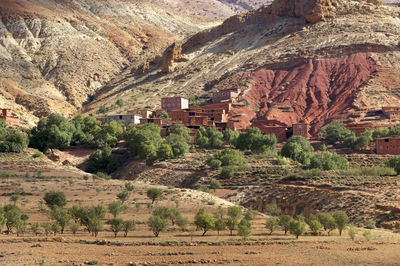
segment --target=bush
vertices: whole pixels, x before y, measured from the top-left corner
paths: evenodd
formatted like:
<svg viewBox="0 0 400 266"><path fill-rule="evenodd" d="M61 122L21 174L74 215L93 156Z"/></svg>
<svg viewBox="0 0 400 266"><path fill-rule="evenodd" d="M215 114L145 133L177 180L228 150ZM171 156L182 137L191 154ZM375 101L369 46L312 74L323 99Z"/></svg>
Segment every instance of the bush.
<svg viewBox="0 0 400 266"><path fill-rule="evenodd" d="M116 239L118 232L122 231L124 227L124 223L122 219L118 218L113 218L107 223L109 223L111 227L111 230L114 234L114 236Z"/></svg>
<svg viewBox="0 0 400 266"><path fill-rule="evenodd" d="M265 207L265 212L270 215L275 216L276 216L280 215L282 211L277 205L278 204L273 203L271 204L267 204Z"/></svg>
<svg viewBox="0 0 400 266"><path fill-rule="evenodd" d="M109 211L113 216L115 218L121 213L125 211L128 207L125 205L124 205L119 201L116 201L109 203L108 208Z"/></svg>
<svg viewBox="0 0 400 266"><path fill-rule="evenodd" d="M161 144L157 153L157 158L163 160L173 157L174 155L173 151L170 145L166 143L162 143L164 144Z"/></svg>
<svg viewBox="0 0 400 266"><path fill-rule="evenodd" d="M223 135L217 128L213 127L209 127L206 129L202 127L200 127L196 134L195 143L201 148L220 148L222 145L222 141Z"/></svg>
<svg viewBox="0 0 400 266"><path fill-rule="evenodd" d="M157 157L157 153L159 146L163 143L163 139L160 135L160 128L155 125L150 123L137 127L134 125L129 125L126 133L126 137L127 145L131 153L132 157L139 157L140 159L153 160Z"/></svg>
<svg viewBox="0 0 400 266"><path fill-rule="evenodd" d="M366 221L364 227L368 229L375 229L376 227L376 222L374 220L370 219Z"/></svg>
<svg viewBox="0 0 400 266"><path fill-rule="evenodd" d="M293 219L291 216L287 215L282 215L279 220L279 225L284 229L285 235L286 235L289 229L289 226Z"/></svg>
<svg viewBox="0 0 400 266"><path fill-rule="evenodd" d="M173 156L176 157L182 156L182 155L186 154L189 150L189 146L184 136L181 136L176 134L172 134L167 138L167 142L171 147L173 152Z"/></svg>
<svg viewBox="0 0 400 266"><path fill-rule="evenodd" d="M225 129L223 133L223 137L224 141L230 145L236 145L238 137L239 137L240 133L237 131L236 131L229 129Z"/></svg>
<svg viewBox="0 0 400 266"><path fill-rule="evenodd" d="M222 164L222 162L220 160L216 159L211 159L207 161L207 163L211 168L212 169L217 170L215 169L220 169Z"/></svg>
<svg viewBox="0 0 400 266"><path fill-rule="evenodd" d="M118 162L116 158L112 155L112 149L109 147L105 147L104 149L98 150L94 152L89 156L87 168L86 167L87 172L94 173L100 170L102 170L108 173L111 173L117 170L118 166Z"/></svg>
<svg viewBox="0 0 400 266"><path fill-rule="evenodd" d="M31 156L34 158L45 158L45 156L42 152L38 151L36 152Z"/></svg>
<svg viewBox="0 0 400 266"><path fill-rule="evenodd" d="M311 219L313 220L310 220L308 224L313 235L318 235L322 227L321 223L316 219Z"/></svg>
<svg viewBox="0 0 400 266"><path fill-rule="evenodd" d="M269 150L275 150L276 146L277 140L275 135L263 135L258 128L251 127L246 129L246 131L240 134L237 140L236 147L241 150L250 150L254 153L259 154L267 152Z"/></svg>
<svg viewBox="0 0 400 266"><path fill-rule="evenodd" d="M221 173L221 177L226 178L230 178L234 176L235 174L235 169L233 167L229 166L224 166L222 169Z"/></svg>
<svg viewBox="0 0 400 266"><path fill-rule="evenodd" d="M71 218L71 216L67 209L62 209L62 208L58 206L54 206L51 210L50 215L51 219L55 220L56 223L60 226L61 234L65 233L64 232L65 227L68 225Z"/></svg>
<svg viewBox="0 0 400 266"><path fill-rule="evenodd" d="M209 188L214 190L215 192L215 190L220 188L221 187L221 183L217 180L212 180L210 183Z"/></svg>
<svg viewBox="0 0 400 266"><path fill-rule="evenodd" d="M352 226L351 226L348 231L348 233L350 237L354 242L355 238L355 237L357 234L358 233L356 228Z"/></svg>
<svg viewBox="0 0 400 266"><path fill-rule="evenodd" d="M393 157L384 163L388 167L390 167L394 169L399 176L400 172L400 156L395 156L397 157Z"/></svg>
<svg viewBox="0 0 400 266"><path fill-rule="evenodd" d="M301 136L292 136L282 148L281 153L282 156L286 157L299 162L306 166L309 165L311 157L313 156L313 152L314 150L312 146L310 144L307 139Z"/></svg>
<svg viewBox="0 0 400 266"><path fill-rule="evenodd" d="M60 192L52 191L51 192L47 192L43 198L46 204L49 208L59 207L63 207L67 204L66 199L64 192Z"/></svg>
<svg viewBox="0 0 400 266"><path fill-rule="evenodd" d="M321 153L317 153L312 156L310 162L309 168L316 168L322 170L344 170L348 168L348 162L344 157L337 154L333 152L334 153L328 152L323 152Z"/></svg>
<svg viewBox="0 0 400 266"><path fill-rule="evenodd" d="M213 159L221 161L221 165L224 166L233 166L233 165L237 166L241 166L247 163L247 161L244 156L243 152L242 152L238 150L228 148L220 152L215 153L212 158L211 160Z"/></svg>
<svg viewBox="0 0 400 266"><path fill-rule="evenodd" d="M370 241L372 236L372 235L371 231L364 231L363 233L363 237L364 237L366 241Z"/></svg>
<svg viewBox="0 0 400 266"><path fill-rule="evenodd" d="M99 137L99 133L101 130L101 122L96 119L96 118L89 116L78 115L71 120L75 127L75 131L72 137L71 141L71 145L78 146L82 145L86 145L92 147L97 147L98 141L96 141L96 138Z"/></svg>

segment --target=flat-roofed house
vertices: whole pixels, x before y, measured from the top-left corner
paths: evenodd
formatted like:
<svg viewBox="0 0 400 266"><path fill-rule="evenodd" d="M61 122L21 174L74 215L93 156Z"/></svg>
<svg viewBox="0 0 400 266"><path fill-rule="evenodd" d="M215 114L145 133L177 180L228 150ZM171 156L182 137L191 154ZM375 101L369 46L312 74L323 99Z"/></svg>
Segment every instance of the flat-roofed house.
<svg viewBox="0 0 400 266"><path fill-rule="evenodd" d="M182 97L165 97L161 99L161 105L162 109L167 111L167 112L172 110L185 109L189 108L189 101L186 99Z"/></svg>
<svg viewBox="0 0 400 266"><path fill-rule="evenodd" d="M400 138L398 137L392 137L390 138L380 138L376 139L376 153L379 154L383 155L384 154L396 155L400 155Z"/></svg>

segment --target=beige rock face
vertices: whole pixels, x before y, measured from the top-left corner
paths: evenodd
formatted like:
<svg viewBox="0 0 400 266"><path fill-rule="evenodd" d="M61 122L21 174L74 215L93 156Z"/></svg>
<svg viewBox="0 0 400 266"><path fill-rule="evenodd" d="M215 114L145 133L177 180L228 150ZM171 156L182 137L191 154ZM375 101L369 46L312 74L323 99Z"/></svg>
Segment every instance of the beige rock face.
<svg viewBox="0 0 400 266"><path fill-rule="evenodd" d="M166 74L166 73L170 73L173 69L174 65L174 63L180 62L184 62L188 59L185 59L182 55L182 48L180 44L174 43L165 50L162 57L162 72Z"/></svg>
<svg viewBox="0 0 400 266"><path fill-rule="evenodd" d="M56 112L69 116L76 114L83 104L102 87L125 68L143 65L148 57L153 57L170 44L188 34L194 33L207 26L209 22L194 18L189 18L151 4L145 1L126 1L122 0L110 1L80 0L76 1L22 0L5 0L0 2L0 107L12 108L24 122L35 121L40 117Z"/></svg>

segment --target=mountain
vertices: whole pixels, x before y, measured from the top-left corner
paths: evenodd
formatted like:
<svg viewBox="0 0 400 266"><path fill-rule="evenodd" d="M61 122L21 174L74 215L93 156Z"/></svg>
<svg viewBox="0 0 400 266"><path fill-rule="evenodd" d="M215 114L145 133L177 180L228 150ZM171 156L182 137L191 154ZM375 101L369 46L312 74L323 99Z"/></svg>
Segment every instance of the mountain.
<svg viewBox="0 0 400 266"><path fill-rule="evenodd" d="M178 14L174 11L147 1L125 0L30 0L1 0L0 8L0 108L11 108L20 117L24 125L37 121L38 117L45 116L52 112L57 112L69 116L77 113L85 101L101 87L127 67L143 63L149 57L153 57L170 44L196 32L219 23L212 20Z"/></svg>
<svg viewBox="0 0 400 266"><path fill-rule="evenodd" d="M172 9L181 14L203 17L219 19L227 18L234 15L238 13L243 13L260 7L267 4L271 4L272 0L199 0L195 1L187 0L152 0L152 2L165 7Z"/></svg>
<svg viewBox="0 0 400 266"><path fill-rule="evenodd" d="M243 92L241 100L245 106L236 109L230 115L242 127L249 126L260 121L275 120L277 124L291 125L293 123L306 120L312 125L311 133L315 134L320 127L334 119L346 117L366 108L377 108L389 105L399 105L400 83L400 7L382 5L378 0L359 1L337 0L276 0L269 6L264 6L256 10L230 17L217 27L207 29L171 46L164 53L163 59L152 65L145 73L132 71L118 76L100 90L93 100L85 106L85 112L94 113L101 105L109 105L120 98L126 102L125 109L136 107L158 108L162 96L180 95L199 100L210 98L212 92L228 88L240 88Z"/></svg>

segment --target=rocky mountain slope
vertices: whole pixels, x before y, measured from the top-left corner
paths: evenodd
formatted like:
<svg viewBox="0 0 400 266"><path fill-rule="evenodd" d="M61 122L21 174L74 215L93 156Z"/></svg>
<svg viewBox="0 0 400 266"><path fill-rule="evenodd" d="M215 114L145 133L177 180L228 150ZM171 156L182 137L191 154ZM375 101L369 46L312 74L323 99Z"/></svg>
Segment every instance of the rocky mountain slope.
<svg viewBox="0 0 400 266"><path fill-rule="evenodd" d="M205 28L217 24L215 22L178 14L173 11L147 1L125 0L98 1L92 0L54 1L46 0L1 0L0 8L0 108L11 108L22 118L23 122L34 122L39 117L56 111L67 116L76 113L84 102L99 88L126 67L144 62L148 56L153 57L171 43Z"/></svg>
<svg viewBox="0 0 400 266"><path fill-rule="evenodd" d="M348 115L361 108L377 107L385 105L398 105L400 89L400 8L392 6L383 6L379 1L315 0L296 1L290 0L276 0L273 4L245 14L233 16L217 27L200 32L175 45L173 49L181 51L181 58L170 57L178 51L164 53L165 62L151 66L146 73L129 73L120 76L107 85L87 107L86 112L94 112L101 106L122 97L127 103L126 108L139 107L158 108L160 96L181 95L189 97L196 96L207 99L213 91L237 86L244 92L240 99L247 105L236 111L235 115L240 118L241 124L247 126L259 119L275 119L278 123L285 124L306 120L312 124L312 133L316 132L319 127L335 118Z"/></svg>
<svg viewBox="0 0 400 266"><path fill-rule="evenodd" d="M270 4L273 0L199 0L195 1L187 0L150 0L153 2L158 4L172 9L180 13L202 17L214 18L219 19L223 18L227 18L236 14L246 12L260 7L263 5Z"/></svg>

